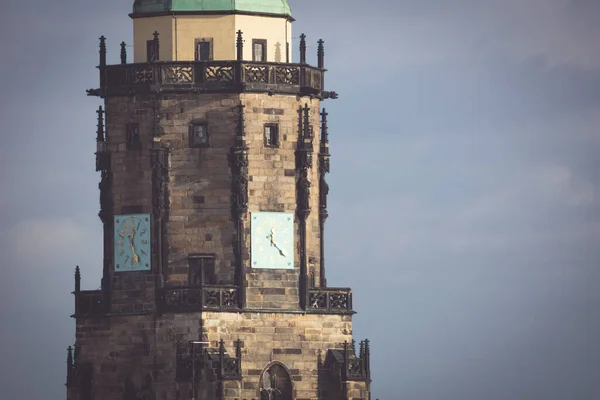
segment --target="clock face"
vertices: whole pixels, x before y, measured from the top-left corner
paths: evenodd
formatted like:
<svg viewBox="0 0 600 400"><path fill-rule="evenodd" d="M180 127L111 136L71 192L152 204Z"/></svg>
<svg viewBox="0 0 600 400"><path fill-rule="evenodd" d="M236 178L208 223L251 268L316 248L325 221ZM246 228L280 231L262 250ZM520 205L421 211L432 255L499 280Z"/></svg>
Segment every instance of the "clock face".
<svg viewBox="0 0 600 400"><path fill-rule="evenodd" d="M131 215L119 215L114 217L114 247L115 251L114 258L115 272L129 271L143 271L151 269L150 224L150 214L133 214Z"/></svg>
<svg viewBox="0 0 600 400"><path fill-rule="evenodd" d="M253 212L251 215L251 262L252 268L277 269L294 269L294 213L264 212Z"/></svg>

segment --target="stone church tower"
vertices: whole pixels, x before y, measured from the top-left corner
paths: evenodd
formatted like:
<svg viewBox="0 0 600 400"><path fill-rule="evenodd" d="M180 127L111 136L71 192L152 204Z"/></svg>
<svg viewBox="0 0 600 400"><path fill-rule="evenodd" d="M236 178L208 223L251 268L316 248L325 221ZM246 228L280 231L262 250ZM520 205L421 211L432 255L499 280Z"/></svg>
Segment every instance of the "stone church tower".
<svg viewBox="0 0 600 400"><path fill-rule="evenodd" d="M100 173L100 216L104 231L103 277L99 291L81 290L79 267L75 274L76 344L68 350L67 400L263 400L323 400L370 399L369 341L356 345L352 338L352 290L326 285L323 227L327 218L329 155L326 113L320 101L338 97L324 88L324 41L318 40L317 67L306 64L306 36L300 35L299 63L292 62L292 14L286 0L135 0L131 16L134 30L133 63L127 63L127 44L121 43L120 64L107 65L105 37L100 38L100 88L88 90L88 95L103 98L104 106L98 109L96 168Z"/></svg>

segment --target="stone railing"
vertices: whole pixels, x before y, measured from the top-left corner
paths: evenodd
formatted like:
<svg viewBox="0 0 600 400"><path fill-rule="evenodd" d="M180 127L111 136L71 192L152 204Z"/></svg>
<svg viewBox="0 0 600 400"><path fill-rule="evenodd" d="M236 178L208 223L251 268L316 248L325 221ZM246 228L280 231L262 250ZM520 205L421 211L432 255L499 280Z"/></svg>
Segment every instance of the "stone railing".
<svg viewBox="0 0 600 400"><path fill-rule="evenodd" d="M159 91L234 92L246 91L255 92L284 93L321 95L331 98L338 97L334 92L324 92L324 69L301 64L240 61L188 61L184 62L170 61L158 61L150 63L143 63L108 65L100 68L100 89L89 90L88 94L103 97L109 95L124 95L147 91Z"/></svg>
<svg viewBox="0 0 600 400"><path fill-rule="evenodd" d="M108 310L105 293L101 291L75 291L75 316L80 317L100 315L105 314Z"/></svg>
<svg viewBox="0 0 600 400"><path fill-rule="evenodd" d="M229 285L205 285L203 286L187 286L164 288L161 298L164 311L181 312L188 312L206 310L239 310L238 291L237 286Z"/></svg>
<svg viewBox="0 0 600 400"><path fill-rule="evenodd" d="M352 312L352 293L350 288L311 288L309 291L309 299L308 310L324 312Z"/></svg>

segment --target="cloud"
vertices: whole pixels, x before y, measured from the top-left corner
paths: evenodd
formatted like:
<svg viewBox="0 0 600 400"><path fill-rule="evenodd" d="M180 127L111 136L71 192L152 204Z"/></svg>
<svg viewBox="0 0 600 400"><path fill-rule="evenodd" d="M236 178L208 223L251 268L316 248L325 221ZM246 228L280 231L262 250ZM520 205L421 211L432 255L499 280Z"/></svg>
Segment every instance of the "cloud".
<svg viewBox="0 0 600 400"><path fill-rule="evenodd" d="M82 226L78 225L75 221L67 219L49 219L45 220L23 221L10 229L7 235L9 245L17 258L26 260L33 265L38 265L44 268L44 263L48 260L64 260L66 255L70 254L74 251L80 253L80 249L87 246L88 236Z"/></svg>

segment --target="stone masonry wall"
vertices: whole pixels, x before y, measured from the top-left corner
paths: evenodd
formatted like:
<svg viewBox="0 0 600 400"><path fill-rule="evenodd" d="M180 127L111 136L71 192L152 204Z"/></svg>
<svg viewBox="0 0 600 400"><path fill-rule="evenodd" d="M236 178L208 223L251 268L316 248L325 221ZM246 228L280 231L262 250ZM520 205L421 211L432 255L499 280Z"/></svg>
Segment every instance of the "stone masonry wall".
<svg viewBox="0 0 600 400"><path fill-rule="evenodd" d="M152 176L150 154L154 122L153 113L154 104L151 98L137 96L108 98L105 103L106 117L106 134L107 150L111 157L112 186L111 190L114 207L114 214L152 213ZM113 223L111 217L106 229L110 239L106 241L110 262L108 270L111 283L110 310L117 313L151 310L155 308L154 300L155 276L150 272L136 272L114 273L113 246ZM137 123L139 127L139 148L127 149L127 127L128 123Z"/></svg>
<svg viewBox="0 0 600 400"><path fill-rule="evenodd" d="M169 181L170 209L166 231L169 246L168 267L168 284L185 285L188 279L188 255L194 253L214 254L215 258L216 283L234 284L234 261L233 244L234 226L231 220L231 208L230 203L231 189L230 170L228 160L229 151L235 143L238 115L239 95L183 95L163 95L161 117L162 141L170 150ZM203 148L194 148L189 146L189 127L192 120L206 122L211 147Z"/></svg>
<svg viewBox="0 0 600 400"><path fill-rule="evenodd" d="M320 247L318 217L318 158L320 123L320 103L317 99L301 98L291 96L256 94L242 94L242 100L245 106L245 115L246 137L249 150L249 211L296 212L295 154L298 140L298 109L308 103L310 110L310 121L315 137L313 143L314 154L312 170L309 177L312 184L310 204L312 211L307 221L307 257L314 260L315 275L318 277ZM299 251L299 225L296 217L295 230L295 270L269 270L251 269L250 264L250 223L245 225L246 268L248 272L247 306L251 308L272 309L298 309ZM279 127L279 137L280 143L278 149L264 147L264 125L268 123L277 123Z"/></svg>
<svg viewBox="0 0 600 400"><path fill-rule="evenodd" d="M311 259L317 282L319 275L318 169L319 130L319 101L285 95L245 94L181 95L161 95L160 129L162 134L161 141L170 149L169 182L170 208L166 231L169 246L168 265L168 284L187 284L188 274L188 255L194 253L215 254L216 283L234 284L234 255L233 250L234 226L231 220L231 180L228 159L230 148L234 145L237 128L237 107L241 102L245 107L244 112L246 139L249 150L249 211L283 211L294 212L296 207L295 156L298 134L298 108L307 103L311 109L310 120L314 135L314 155L311 176L311 213L307 222L307 259ZM296 269L292 271L264 271L250 269L250 225L245 222L245 265L248 272L248 306L258 308L297 308L298 264L298 253L296 245ZM189 125L192 120L206 122L211 146L207 148L190 148L189 143ZM279 123L280 145L277 149L264 147L264 123ZM139 128L150 133L153 126L145 120ZM141 107L153 104L150 97L141 102ZM133 112L145 115L145 108ZM151 135L144 138L150 144Z"/></svg>
<svg viewBox="0 0 600 400"><path fill-rule="evenodd" d="M246 313L242 314L206 313L203 316L203 335L214 348L219 340L224 340L227 349L233 353L233 342L238 339L243 341L242 358L242 374L244 378L241 385L237 382L229 382L225 391L225 399L259 399L260 379L263 372L268 365L275 361L282 363L290 371L295 393L294 399L319 399L318 362L318 352L321 351L324 359L327 349L343 349L343 341L352 341L352 327L351 316L272 313Z"/></svg>
<svg viewBox="0 0 600 400"><path fill-rule="evenodd" d="M188 314L139 315L123 316L100 319L78 319L76 335L78 362L92 361L94 366L92 395L95 400L122 400L125 382L130 377L137 390L142 390L144 378L149 374L155 376L153 386L157 400L176 400L178 390L182 399L187 399L190 387L188 383L175 381L177 342L185 344L201 338L210 342L209 347L216 348L222 339L228 354L235 355L234 341L242 339L242 381L226 381L224 394L225 400L242 399L259 399L259 384L262 373L271 362L281 362L290 371L296 399L316 399L320 398L317 389L324 390L327 384L318 380L318 353L320 349L324 359L327 349L341 349L344 341L352 339L352 327L351 316L259 313L192 313Z"/></svg>

